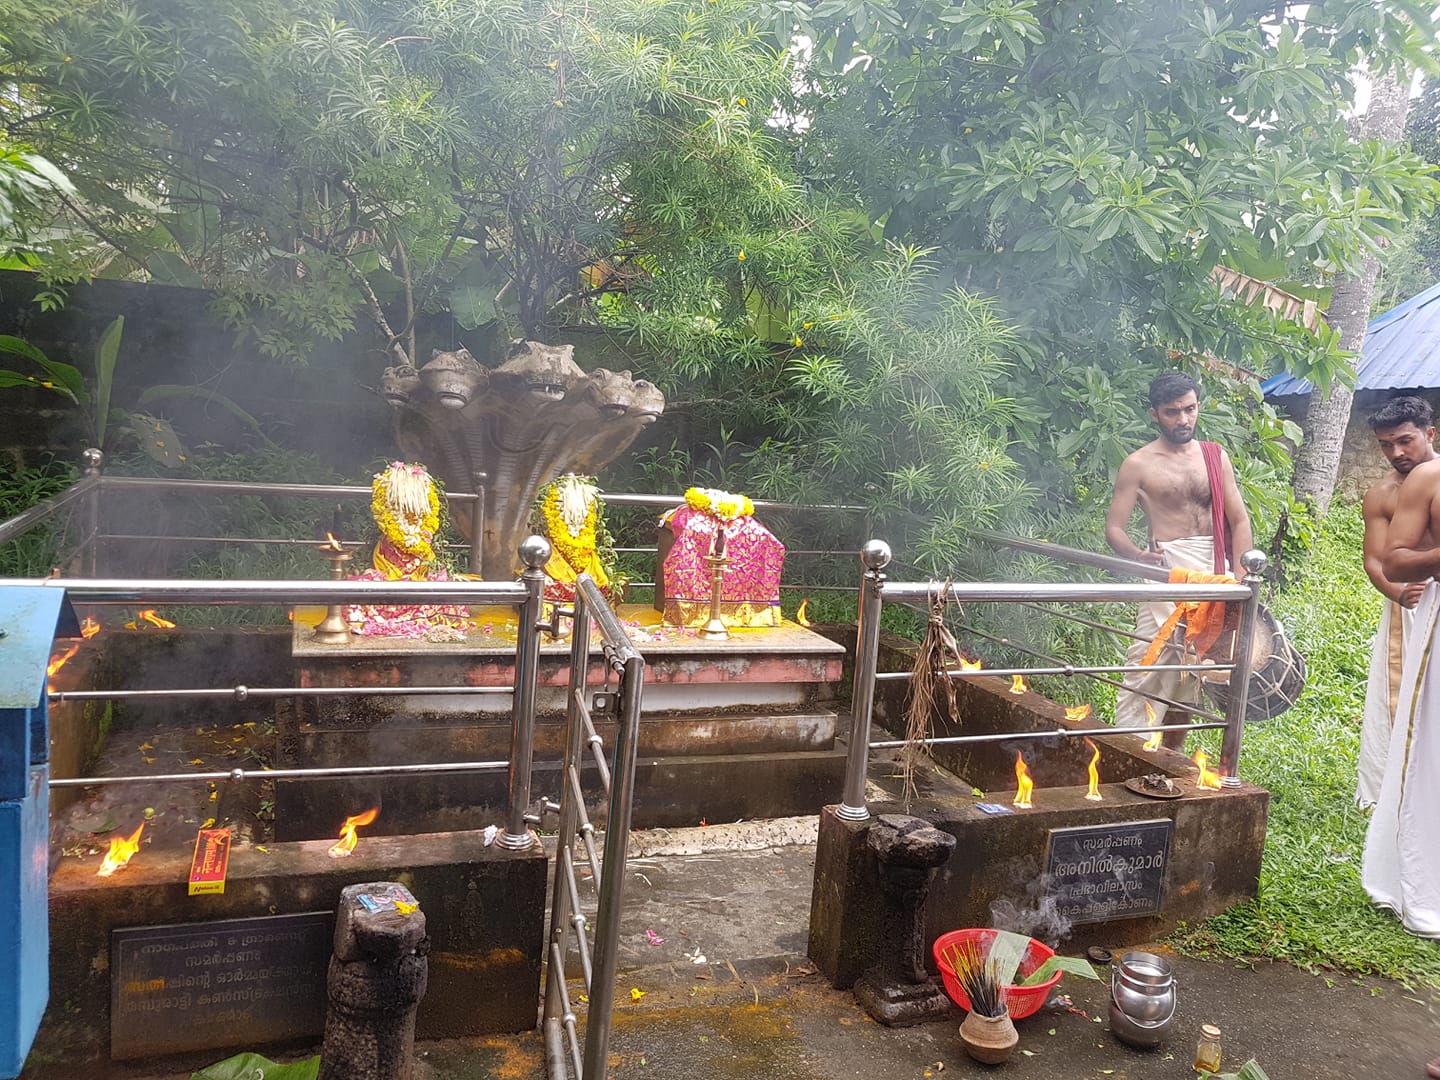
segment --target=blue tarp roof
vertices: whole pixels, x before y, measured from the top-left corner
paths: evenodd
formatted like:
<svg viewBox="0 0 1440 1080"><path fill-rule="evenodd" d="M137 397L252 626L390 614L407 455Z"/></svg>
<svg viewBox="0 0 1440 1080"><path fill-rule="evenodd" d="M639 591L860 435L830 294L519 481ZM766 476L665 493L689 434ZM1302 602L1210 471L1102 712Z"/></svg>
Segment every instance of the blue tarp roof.
<svg viewBox="0 0 1440 1080"><path fill-rule="evenodd" d="M1357 367L1357 390L1393 390L1417 388L1440 388L1440 283L1371 320ZM1267 398L1309 394L1313 388L1310 381L1287 374L1280 374L1264 381L1261 386Z"/></svg>

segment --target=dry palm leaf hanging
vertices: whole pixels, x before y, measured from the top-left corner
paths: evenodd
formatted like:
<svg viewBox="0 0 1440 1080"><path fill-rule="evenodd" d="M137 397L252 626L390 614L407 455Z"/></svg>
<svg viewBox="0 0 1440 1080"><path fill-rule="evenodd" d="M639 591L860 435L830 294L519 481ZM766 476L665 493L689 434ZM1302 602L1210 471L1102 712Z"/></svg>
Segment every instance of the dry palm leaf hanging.
<svg viewBox="0 0 1440 1080"><path fill-rule="evenodd" d="M918 794L915 783L915 769L924 753L924 741L930 737L932 720L939 693L943 692L950 719L958 725L960 721L954 685L947 671L952 658L961 659L956 641L943 620L950 602L951 582L948 578L930 598L930 615L911 674L906 701L906 746L902 755L903 801L905 810L909 811L911 802Z"/></svg>

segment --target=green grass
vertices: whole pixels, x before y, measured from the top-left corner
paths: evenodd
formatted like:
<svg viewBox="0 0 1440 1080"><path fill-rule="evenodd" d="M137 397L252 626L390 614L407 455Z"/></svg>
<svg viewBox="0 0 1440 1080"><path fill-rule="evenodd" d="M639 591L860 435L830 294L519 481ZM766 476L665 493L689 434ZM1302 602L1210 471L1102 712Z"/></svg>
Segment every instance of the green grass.
<svg viewBox="0 0 1440 1080"><path fill-rule="evenodd" d="M0 546L0 578L46 576L65 551L65 532L76 503L55 518ZM13 517L46 499L58 495L74 482L76 470L66 463L50 463L0 474L0 522Z"/></svg>
<svg viewBox="0 0 1440 1080"><path fill-rule="evenodd" d="M1270 605L1309 664L1307 689L1295 707L1267 723L1247 727L1241 758L1241 776L1268 789L1273 795L1258 898L1180 934L1174 943L1191 953L1285 960L1306 969L1380 975L1411 984L1440 985L1440 943L1409 936L1393 916L1373 909L1361 884L1361 862L1368 818L1354 807L1357 754L1371 640L1382 602L1361 567L1362 520L1357 504L1335 503L1314 553Z"/></svg>

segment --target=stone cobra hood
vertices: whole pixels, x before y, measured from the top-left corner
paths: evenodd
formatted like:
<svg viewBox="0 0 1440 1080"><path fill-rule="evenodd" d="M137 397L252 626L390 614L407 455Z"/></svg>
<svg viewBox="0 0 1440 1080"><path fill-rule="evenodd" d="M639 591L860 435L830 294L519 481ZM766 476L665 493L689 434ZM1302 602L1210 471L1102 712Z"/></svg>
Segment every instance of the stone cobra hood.
<svg viewBox="0 0 1440 1080"><path fill-rule="evenodd" d="M434 351L431 360L418 370L409 366L386 368L382 382L383 397L400 411L397 439L406 458L423 462L452 492L474 492L482 474L486 494L483 546L484 576L499 579L519 570L515 551L527 532L530 511L539 488L564 472L594 473L616 458L664 409L664 397L654 384L600 368L587 373L573 361L573 346L516 341L500 366L488 369L463 348L453 352ZM469 537L469 515L454 514L455 524Z"/></svg>

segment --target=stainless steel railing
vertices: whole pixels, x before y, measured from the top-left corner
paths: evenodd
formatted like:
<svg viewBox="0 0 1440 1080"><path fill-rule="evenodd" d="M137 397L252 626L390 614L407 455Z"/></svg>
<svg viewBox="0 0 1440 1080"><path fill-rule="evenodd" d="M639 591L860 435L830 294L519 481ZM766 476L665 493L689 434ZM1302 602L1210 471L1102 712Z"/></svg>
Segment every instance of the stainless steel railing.
<svg viewBox="0 0 1440 1080"><path fill-rule="evenodd" d="M1224 728L1219 772L1226 787L1239 785L1238 765L1250 682L1252 643L1266 559L1262 553L1253 550L1240 557L1247 574L1241 584L950 583L948 595L956 602L1081 602L1206 601L1238 602L1244 604L1230 665L1166 665L1170 669L1212 672L1229 667L1231 686L1241 688L1229 695L1224 720L1200 724L1164 725L1143 729L1147 732ZM870 742L876 684L881 679L907 678L906 672L878 672L880 619L883 603L925 604L944 587L939 581L888 582L884 571L892 559L890 548L884 541L870 540L859 553L865 568L861 580L852 704L852 719L843 801L836 814L848 820L863 821L870 816L864 797L869 751L906 745L905 741ZM999 735L967 735L924 740L930 745L993 742ZM1091 670L1061 665L1058 673L1053 668L1005 669L1014 674L1092 674ZM1097 731L1061 727L1029 737L1084 737ZM946 672L952 678L986 678L995 674L982 669ZM1124 671L1125 664L1109 670Z"/></svg>
<svg viewBox="0 0 1440 1080"><path fill-rule="evenodd" d="M526 568L518 582L461 580L437 582L397 581L207 581L73 578L12 579L13 584L63 590L75 603L90 605L331 604L350 603L415 605L420 604L500 605L514 607L519 615L514 686L483 688L436 686L386 688L381 691L419 695L514 693L509 760L260 770L229 769L224 772L51 779L52 788L127 783L170 783L256 779L298 779L509 770L505 827L496 843L511 850L527 850L538 841L530 828L539 818L529 813L545 564L551 554L548 542L532 536L520 546L519 557ZM236 687L226 688L182 688L151 690L56 691L49 695L53 701L148 697L203 698L236 698L372 693L372 688Z"/></svg>
<svg viewBox="0 0 1440 1080"><path fill-rule="evenodd" d="M92 448L82 454L85 476L69 488L9 520L0 521L0 545L15 538L66 509L79 510L79 538L59 562L88 577L98 576L101 550L119 544L196 544L254 547L306 546L315 543L315 538L182 535L157 532L115 532L107 527L103 501L109 495L143 492L159 492L177 495L274 496L308 499L370 500L371 487L362 485L200 480L165 477L128 477L103 475L104 454ZM447 548L468 549L469 571L478 575L483 574L482 545L488 478L478 473L475 492L446 491L453 515L467 515L470 522L469 545L441 544ZM757 510L775 513L826 513L856 516L869 514L864 506L841 504L799 504L757 499L754 503ZM684 496L610 491L602 496L609 506L667 509L684 504ZM847 555L851 549L795 548L789 554L806 557ZM655 551L653 544L617 548L624 553L643 554ZM810 587L832 591L840 587L822 584ZM651 582L634 582L636 586L649 586ZM805 587L786 584L787 589Z"/></svg>
<svg viewBox="0 0 1440 1080"><path fill-rule="evenodd" d="M606 1076L622 903L637 754L645 662L588 574L578 579L574 607L553 617L573 617L567 709L567 734L559 810L560 822L547 957L543 1025L548 1080L603 1080ZM590 758L609 799L602 854L597 848L596 830L589 818L581 777L583 759ZM593 945L588 939L576 867L578 842L583 848L583 865L589 869L598 898ZM583 1044L565 973L573 945L578 957L588 1002ZM601 651L606 674L604 689L591 700L588 675L592 618L601 636ZM617 728L613 758L607 759L596 725L597 712L614 719Z"/></svg>

